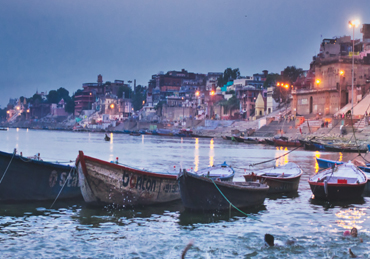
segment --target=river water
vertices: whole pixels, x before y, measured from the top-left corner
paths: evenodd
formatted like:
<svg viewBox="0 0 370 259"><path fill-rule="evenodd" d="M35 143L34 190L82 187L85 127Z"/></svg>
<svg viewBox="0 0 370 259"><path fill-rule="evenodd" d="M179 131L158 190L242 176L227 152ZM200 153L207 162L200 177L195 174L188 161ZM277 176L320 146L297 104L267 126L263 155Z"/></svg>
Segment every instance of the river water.
<svg viewBox="0 0 370 259"><path fill-rule="evenodd" d="M89 133L16 129L0 132L0 151L11 152L15 148L25 156L32 156L39 153L43 161L73 162L81 149L86 155L109 161L114 160L118 157L120 163L156 171L176 171L180 168L197 169L226 161L236 169L236 176L233 180L243 180L242 174L259 168L293 162L299 164L304 171L297 195L267 198L262 207L250 210L243 210L248 216L236 211L217 213L197 213L184 210L180 201L162 205L130 209L92 208L85 205L83 200L67 201L58 201L50 208L52 202L13 204L0 204L0 253L2 257L29 258L107 258L179 258L186 245L192 240L193 244L187 254L187 258L349 258L348 249L365 258L369 258L370 231L370 197L353 203L330 203L311 200L311 192L307 179L317 171L315 156L330 159L339 159L345 161L356 156L356 154L314 152L298 149L272 162L253 167L251 164L276 158L289 151L289 149L264 145L251 145L218 139L206 139L151 136L131 136L123 134L110 134L111 142L105 142L103 133ZM295 241L294 245L266 248L263 241L265 232L274 235L277 240L283 241L291 240ZM357 226L362 243L356 238L343 237L343 231Z"/></svg>

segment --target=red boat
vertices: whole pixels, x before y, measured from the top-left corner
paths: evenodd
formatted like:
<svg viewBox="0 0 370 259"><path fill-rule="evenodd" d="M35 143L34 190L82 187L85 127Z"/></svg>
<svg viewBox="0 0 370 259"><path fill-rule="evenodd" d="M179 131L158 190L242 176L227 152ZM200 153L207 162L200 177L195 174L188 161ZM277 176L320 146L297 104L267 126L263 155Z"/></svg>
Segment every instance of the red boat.
<svg viewBox="0 0 370 259"><path fill-rule="evenodd" d="M303 145L297 140L287 140L279 138L280 139L273 139L273 141L275 145L276 146L293 147L300 147Z"/></svg>

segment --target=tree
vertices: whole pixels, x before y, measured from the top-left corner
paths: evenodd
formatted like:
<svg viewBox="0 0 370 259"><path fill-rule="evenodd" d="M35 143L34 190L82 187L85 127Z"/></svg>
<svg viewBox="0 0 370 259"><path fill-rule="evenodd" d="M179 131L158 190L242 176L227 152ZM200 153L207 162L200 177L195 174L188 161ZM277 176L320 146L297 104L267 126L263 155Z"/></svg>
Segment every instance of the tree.
<svg viewBox="0 0 370 259"><path fill-rule="evenodd" d="M294 66L287 66L282 73L282 81L289 82L291 86L297 79L299 77L303 74L303 69L299 68L297 68Z"/></svg>
<svg viewBox="0 0 370 259"><path fill-rule="evenodd" d="M239 99L237 99L236 95L233 95L230 99L226 100L223 100L218 103L225 108L224 109L225 112L230 114L233 110L239 109L240 103Z"/></svg>
<svg viewBox="0 0 370 259"><path fill-rule="evenodd" d="M29 102L33 104L38 104L42 103L43 100L42 99L41 95L37 94L34 94L32 98L29 99Z"/></svg>
<svg viewBox="0 0 370 259"><path fill-rule="evenodd" d="M69 91L64 88L60 87L62 88L60 88L57 90L58 98L59 99L58 102L62 99L64 99L66 101L71 98L69 95Z"/></svg>
<svg viewBox="0 0 370 259"><path fill-rule="evenodd" d="M50 103L58 103L60 100L58 94L58 92L54 90L53 90L49 91L49 92L47 96L47 101Z"/></svg>
<svg viewBox="0 0 370 259"><path fill-rule="evenodd" d="M127 85L123 85L119 86L119 87L117 91L117 97L120 98L127 98L131 99L132 97L132 89ZM124 92L124 96L123 94Z"/></svg>
<svg viewBox="0 0 370 259"><path fill-rule="evenodd" d="M141 109L143 106L143 101L145 101L146 93L146 88L141 86L142 85L138 85L135 89L133 95L132 101L134 110L136 111Z"/></svg>
<svg viewBox="0 0 370 259"><path fill-rule="evenodd" d="M217 86L222 87L231 79L236 79L240 77L240 73L239 68L234 69L228 68L226 70L225 68L224 74L218 78Z"/></svg>
<svg viewBox="0 0 370 259"><path fill-rule="evenodd" d="M273 73L269 73L271 74L268 74L265 81L264 82L263 86L266 90L267 87L276 86L276 83L280 81L281 77L279 74Z"/></svg>

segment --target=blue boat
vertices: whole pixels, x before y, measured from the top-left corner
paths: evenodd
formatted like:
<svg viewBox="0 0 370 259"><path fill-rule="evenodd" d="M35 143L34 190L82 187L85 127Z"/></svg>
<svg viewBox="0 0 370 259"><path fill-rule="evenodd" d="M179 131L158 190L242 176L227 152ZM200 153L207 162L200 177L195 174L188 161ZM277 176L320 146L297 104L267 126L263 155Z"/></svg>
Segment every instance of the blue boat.
<svg viewBox="0 0 370 259"><path fill-rule="evenodd" d="M319 158L316 158L316 160L318 164L320 169L323 169L330 168L335 165L339 165L345 163L341 161L339 161L331 160ZM370 173L370 164L366 164L366 166L358 166L362 171Z"/></svg>
<svg viewBox="0 0 370 259"><path fill-rule="evenodd" d="M47 162L35 159L30 159L16 154L16 150L12 153L0 152L0 202L41 201L59 199L67 199L82 198L78 180L78 175L75 169L75 167Z"/></svg>

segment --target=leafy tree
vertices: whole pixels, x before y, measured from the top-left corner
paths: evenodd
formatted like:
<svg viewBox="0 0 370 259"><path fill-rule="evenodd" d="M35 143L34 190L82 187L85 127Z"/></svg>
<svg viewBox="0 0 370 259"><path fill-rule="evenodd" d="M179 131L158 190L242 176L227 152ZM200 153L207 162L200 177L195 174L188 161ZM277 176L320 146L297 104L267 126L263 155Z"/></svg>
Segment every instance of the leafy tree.
<svg viewBox="0 0 370 259"><path fill-rule="evenodd" d="M269 73L271 74L268 74L265 81L264 82L263 86L266 90L266 88L272 86L276 86L276 83L280 81L281 81L281 76L279 74L273 73Z"/></svg>
<svg viewBox="0 0 370 259"><path fill-rule="evenodd" d="M6 108L2 109L0 107L0 121L5 121L7 113L6 114L7 109Z"/></svg>
<svg viewBox="0 0 370 259"><path fill-rule="evenodd" d="M146 93L146 89L140 85L138 85L135 89L133 95L132 101L134 110L140 110L143 106L143 101L145 101Z"/></svg>
<svg viewBox="0 0 370 259"><path fill-rule="evenodd" d="M224 111L227 113L228 113L234 110L239 109L240 105L240 103L239 99L237 99L236 95L233 95L230 99L226 100L222 100L219 104L224 107Z"/></svg>
<svg viewBox="0 0 370 259"><path fill-rule="evenodd" d="M62 99L64 99L66 101L71 98L69 95L69 91L64 88L60 87L62 88L60 88L57 90L58 98L59 99L58 102Z"/></svg>
<svg viewBox="0 0 370 259"><path fill-rule="evenodd" d="M34 94L33 97L32 96L29 100L30 103L34 104L38 104L43 102L41 95L37 94Z"/></svg>
<svg viewBox="0 0 370 259"><path fill-rule="evenodd" d="M239 68L234 69L228 68L224 71L224 74L218 78L217 86L222 87L231 79L231 80L236 79L240 77L240 73Z"/></svg>
<svg viewBox="0 0 370 259"><path fill-rule="evenodd" d="M72 98L70 96L66 102L65 107L65 111L68 113L74 113L75 105L75 95L73 95Z"/></svg>
<svg viewBox="0 0 370 259"><path fill-rule="evenodd" d="M58 103L60 99L59 100L58 92L56 90L53 90L49 91L49 92L47 96L47 101L50 103Z"/></svg>
<svg viewBox="0 0 370 259"><path fill-rule="evenodd" d="M120 98L130 98L128 99L132 98L132 89L127 85L123 85L119 86L119 87L117 91L117 97ZM123 94L124 92L124 96Z"/></svg>
<svg viewBox="0 0 370 259"><path fill-rule="evenodd" d="M288 82L292 85L297 79L299 77L303 74L303 70L301 68L297 68L294 66L287 66L282 73L282 81Z"/></svg>

